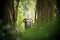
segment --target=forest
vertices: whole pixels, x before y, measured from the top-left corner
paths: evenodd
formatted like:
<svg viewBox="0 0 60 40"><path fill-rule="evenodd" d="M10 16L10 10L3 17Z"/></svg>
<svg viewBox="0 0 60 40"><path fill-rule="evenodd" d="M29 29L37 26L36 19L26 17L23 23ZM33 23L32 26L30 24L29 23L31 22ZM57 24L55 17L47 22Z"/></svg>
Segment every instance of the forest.
<svg viewBox="0 0 60 40"><path fill-rule="evenodd" d="M0 0L0 40L60 40L60 0Z"/></svg>

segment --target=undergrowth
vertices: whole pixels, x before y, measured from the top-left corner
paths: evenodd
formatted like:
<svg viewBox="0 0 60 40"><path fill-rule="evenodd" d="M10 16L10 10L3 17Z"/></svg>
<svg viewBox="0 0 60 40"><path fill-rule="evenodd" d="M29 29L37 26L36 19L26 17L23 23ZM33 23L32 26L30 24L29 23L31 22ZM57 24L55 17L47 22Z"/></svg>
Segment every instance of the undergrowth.
<svg viewBox="0 0 60 40"><path fill-rule="evenodd" d="M56 22L48 22L48 23L41 25L37 25L30 28L26 30L24 30L26 31L22 33L22 38L21 36L22 40L55 40L57 32L58 29L57 24Z"/></svg>

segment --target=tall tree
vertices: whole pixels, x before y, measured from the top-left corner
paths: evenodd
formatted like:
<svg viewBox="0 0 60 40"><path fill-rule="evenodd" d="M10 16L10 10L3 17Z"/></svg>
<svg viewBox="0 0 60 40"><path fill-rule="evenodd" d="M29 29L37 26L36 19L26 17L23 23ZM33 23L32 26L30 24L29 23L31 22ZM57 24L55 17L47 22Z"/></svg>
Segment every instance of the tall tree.
<svg viewBox="0 0 60 40"><path fill-rule="evenodd" d="M43 6L43 1L41 0L37 0L36 8L37 14L37 23L42 23L43 17L42 19L43 10L42 12Z"/></svg>
<svg viewBox="0 0 60 40"><path fill-rule="evenodd" d="M0 33L1 37L0 35L0 40L14 40L9 38L11 37L8 35L12 35L13 34L9 34L13 31L11 29L13 28L9 29L8 27L13 27L15 23L15 19L14 6L14 0L1 0L0 3L0 11L1 9L0 14L0 22L1 20L0 27ZM12 24L12 26L5 26L9 24ZM6 35L1 35L4 33Z"/></svg>
<svg viewBox="0 0 60 40"><path fill-rule="evenodd" d="M14 8L14 1L12 0L5 0L4 3L4 11L3 15L4 13L3 22L4 24L11 23L13 23L15 20Z"/></svg>
<svg viewBox="0 0 60 40"><path fill-rule="evenodd" d="M16 7L16 12L15 17L17 20L18 8L19 4L19 0L16 0L16 5L15 3ZM15 21L16 21L16 20L15 19Z"/></svg>
<svg viewBox="0 0 60 40"><path fill-rule="evenodd" d="M49 21L50 20L52 20L53 12L53 7L52 3L53 5L53 0L37 0L36 8L37 12L37 23L45 23Z"/></svg>

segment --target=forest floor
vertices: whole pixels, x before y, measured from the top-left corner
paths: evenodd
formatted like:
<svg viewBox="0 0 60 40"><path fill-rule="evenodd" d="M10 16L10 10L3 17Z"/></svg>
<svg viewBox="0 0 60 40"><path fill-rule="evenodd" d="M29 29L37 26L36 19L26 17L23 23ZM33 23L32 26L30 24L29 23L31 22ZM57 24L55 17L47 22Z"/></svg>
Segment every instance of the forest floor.
<svg viewBox="0 0 60 40"><path fill-rule="evenodd" d="M54 22L50 22L52 23L48 23L41 25L36 25L32 27L27 29L27 30L24 31L26 32L21 33L21 40L55 40L56 35L58 28L56 23Z"/></svg>

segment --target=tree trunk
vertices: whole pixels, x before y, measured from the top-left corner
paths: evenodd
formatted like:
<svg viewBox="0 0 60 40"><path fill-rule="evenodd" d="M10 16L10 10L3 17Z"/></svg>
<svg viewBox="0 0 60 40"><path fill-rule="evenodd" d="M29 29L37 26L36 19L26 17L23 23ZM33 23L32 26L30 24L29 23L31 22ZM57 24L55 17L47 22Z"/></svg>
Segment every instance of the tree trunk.
<svg viewBox="0 0 60 40"><path fill-rule="evenodd" d="M3 24L6 24L11 23L15 20L14 13L14 4L13 0L5 0L4 7L4 15Z"/></svg>
<svg viewBox="0 0 60 40"><path fill-rule="evenodd" d="M16 11L15 18L17 19L18 10L19 4L19 0L16 0L16 5L15 3L16 7ZM16 21L17 21L17 20L16 19Z"/></svg>
<svg viewBox="0 0 60 40"><path fill-rule="evenodd" d="M0 9L1 11L0 12L1 16L0 14L0 18L2 21L3 25L10 23L11 23L15 20L14 13L14 1L12 0L1 0Z"/></svg>
<svg viewBox="0 0 60 40"><path fill-rule="evenodd" d="M0 6L0 11L1 9L0 14L1 14L0 17L1 22L2 21L1 25L2 23L2 27L0 24L0 33L1 37L0 35L0 40L14 40L10 38L13 36L12 35L11 32L12 34L12 30L14 26L15 22L15 18L14 7L14 1L12 0L1 0L0 3L1 3ZM5 36L2 35L4 32ZM11 25L12 23L12 27ZM11 36L9 36L10 34Z"/></svg>
<svg viewBox="0 0 60 40"><path fill-rule="evenodd" d="M46 23L50 20L52 20L53 14L53 9L52 5L53 7L52 2L54 0L37 0L36 11L37 9L37 23L39 24L40 23L41 24Z"/></svg>
<svg viewBox="0 0 60 40"><path fill-rule="evenodd" d="M44 7L43 2L42 0L37 0L36 11L37 9L37 24L39 24L43 22L43 5Z"/></svg>
<svg viewBox="0 0 60 40"><path fill-rule="evenodd" d="M37 10L35 10L35 25L37 22Z"/></svg>

